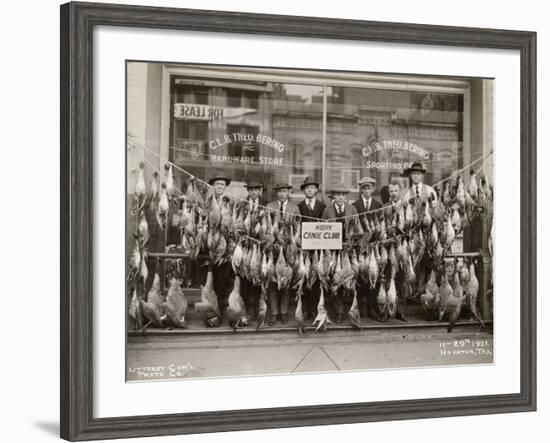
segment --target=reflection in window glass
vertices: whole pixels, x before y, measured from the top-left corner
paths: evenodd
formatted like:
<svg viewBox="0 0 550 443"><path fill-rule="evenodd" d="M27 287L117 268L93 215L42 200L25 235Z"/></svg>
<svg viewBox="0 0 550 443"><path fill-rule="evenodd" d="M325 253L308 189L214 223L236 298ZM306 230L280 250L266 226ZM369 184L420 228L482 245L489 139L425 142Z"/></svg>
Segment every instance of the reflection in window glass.
<svg viewBox="0 0 550 443"><path fill-rule="evenodd" d="M338 182L343 183L352 191L349 195L350 200L358 197L357 179L369 175L377 180L376 198L386 200L384 189L392 179L399 181L405 187L409 185L402 175L405 168L418 161L424 164L427 170L425 179L427 184L432 184L446 176L454 169L462 165L463 143L463 96L459 94L441 94L404 91L339 87L329 87L327 101L327 187Z"/></svg>
<svg viewBox="0 0 550 443"><path fill-rule="evenodd" d="M171 82L170 160L205 179L217 168L223 168L233 181L228 192L241 196L245 194L244 183L248 180L259 180L265 184L264 199L274 198L272 187L275 182L290 182L293 186L293 197L300 197L299 186L306 176L313 176L327 190L340 182L350 189L349 200L358 197L358 180L364 176L373 176L377 181L376 198L386 200L384 189L391 180L398 180L405 189L408 181L401 174L414 161L421 161L427 167L426 182L431 185L462 165L463 147L463 114L464 100L462 94L450 94L327 86L326 169L323 175L323 86L269 82L198 79L174 76Z"/></svg>
<svg viewBox="0 0 550 443"><path fill-rule="evenodd" d="M244 185L247 181L256 180L265 183L264 198L270 200L275 197L271 189L276 182L287 182L294 185L294 192L299 191L299 186L308 174L321 180L322 144L323 87L317 86L250 81L227 81L174 77L171 86L170 159L190 172L206 179L217 169L222 169L233 180L227 192L236 196L246 195ZM181 186L186 177L179 177Z"/></svg>

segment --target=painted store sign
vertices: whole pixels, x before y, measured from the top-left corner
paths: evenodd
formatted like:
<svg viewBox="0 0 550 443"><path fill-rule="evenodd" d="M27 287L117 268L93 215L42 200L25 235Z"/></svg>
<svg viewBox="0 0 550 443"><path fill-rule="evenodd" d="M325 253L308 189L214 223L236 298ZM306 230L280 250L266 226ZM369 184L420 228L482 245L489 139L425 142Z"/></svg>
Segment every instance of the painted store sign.
<svg viewBox="0 0 550 443"><path fill-rule="evenodd" d="M378 141L368 145L362 149L362 155L367 158L376 153L381 153L384 158L370 159L364 164L368 169L390 170L402 170L409 167L415 161L427 161L433 158L433 153L427 149L415 143L394 139L388 140ZM401 157L412 153L416 159L402 159Z"/></svg>
<svg viewBox="0 0 550 443"><path fill-rule="evenodd" d="M398 140L392 139L394 140L386 140L374 143L362 149L363 156L367 157L376 152L385 151L390 151L394 154L402 152L409 152L418 156L424 160L428 160L432 157L432 153L428 150L414 143L411 143L407 141Z"/></svg>

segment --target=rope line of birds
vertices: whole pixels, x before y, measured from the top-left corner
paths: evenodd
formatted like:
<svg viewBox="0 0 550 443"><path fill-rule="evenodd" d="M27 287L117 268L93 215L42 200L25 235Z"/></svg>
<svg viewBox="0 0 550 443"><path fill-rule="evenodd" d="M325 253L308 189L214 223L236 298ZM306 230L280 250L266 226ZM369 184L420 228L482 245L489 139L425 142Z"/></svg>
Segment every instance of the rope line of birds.
<svg viewBox="0 0 550 443"><path fill-rule="evenodd" d="M211 185L171 162L165 163L164 182L160 185L160 174L146 158L146 163L154 169L148 190L144 178L145 163L140 164L132 211L137 221L134 249L129 263L128 280L136 282L129 304L129 314L135 329L141 330L150 325L162 328L185 328L188 303L182 288L181 272L173 272L166 297L161 293L160 278L156 271L150 290L145 295L145 283L149 275L147 246L150 236L146 212L153 213L161 231L167 233L170 211L179 208L180 249L193 260L200 256L208 256L208 271L205 285L201 288L201 301L194 304L194 309L207 327L219 327L225 317L234 330L247 325L246 307L241 294L241 281L245 279L261 289L256 330L262 329L267 311L268 285L276 285L277 290L294 290L296 305L295 317L301 334L306 328L302 306L303 290L319 284L320 294L316 317L312 323L316 330L325 330L331 322L325 304L325 296L353 298L347 317L354 328L362 329L357 297L358 288L366 287L377 291L376 300L381 316L395 319L399 303L396 284L401 282L407 293L412 293L422 260L429 261L430 276L419 299L429 319L448 320L450 331L465 307L482 327L485 327L477 306L479 286L475 271L476 259L455 260L451 279L445 268L445 256L451 252L455 238L475 219L492 213L493 189L481 165L477 172L470 168L493 153L489 153L433 185L438 195L423 201L417 198L347 217L340 217L346 237L342 250L301 250L301 217L286 221L279 212L260 205L251 210L247 200L224 195L218 200ZM213 286L213 274L217 267L230 263L235 275L233 288L228 298L226 311L221 313L218 298ZM184 173L189 177L183 192L174 185L173 169ZM492 227L488 239L489 249L492 254ZM466 180L462 173L469 169L471 175Z"/></svg>
<svg viewBox="0 0 550 443"><path fill-rule="evenodd" d="M379 208L366 211L360 213L326 219L319 218L308 216L301 216L301 218L306 218L311 220L328 222L326 221L337 221L346 218L351 218L375 213L384 211L386 208L391 207L390 203ZM493 154L492 150L472 162L466 166L453 172L450 176L440 180L432 186L436 187L450 180L455 176L470 168L475 164L485 161L485 159ZM208 188L212 187L209 183L195 176L190 172L184 169L172 162L168 161L165 164L181 172L194 179L202 185ZM159 158L161 158L160 154L145 147L142 148L147 152L153 154ZM247 202L247 198L231 197L234 200ZM260 209L269 210L268 206L257 205ZM157 169L149 162L148 162L156 172ZM180 190L176 188L177 192Z"/></svg>

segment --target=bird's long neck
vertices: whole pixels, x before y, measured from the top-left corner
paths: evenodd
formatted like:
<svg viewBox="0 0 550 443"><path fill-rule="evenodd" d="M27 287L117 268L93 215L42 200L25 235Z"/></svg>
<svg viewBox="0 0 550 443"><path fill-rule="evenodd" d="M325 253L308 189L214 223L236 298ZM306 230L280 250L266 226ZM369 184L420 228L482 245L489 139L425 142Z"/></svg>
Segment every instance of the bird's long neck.
<svg viewBox="0 0 550 443"><path fill-rule="evenodd" d="M211 286L212 286L213 282L213 273L212 271L208 271L207 276L206 284L204 285Z"/></svg>

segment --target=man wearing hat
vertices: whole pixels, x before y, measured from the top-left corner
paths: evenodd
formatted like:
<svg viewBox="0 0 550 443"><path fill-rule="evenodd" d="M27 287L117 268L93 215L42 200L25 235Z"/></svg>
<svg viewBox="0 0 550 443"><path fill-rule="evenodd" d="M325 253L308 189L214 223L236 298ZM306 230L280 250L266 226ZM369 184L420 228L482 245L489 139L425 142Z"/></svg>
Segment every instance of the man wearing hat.
<svg viewBox="0 0 550 443"><path fill-rule="evenodd" d="M276 183L273 189L277 195L277 199L269 203L267 206L271 213L278 216L285 221L296 221L300 214L298 207L294 203L290 202L290 191L293 187L286 183Z"/></svg>
<svg viewBox="0 0 550 443"><path fill-rule="evenodd" d="M323 218L323 212L326 206L325 204L316 198L320 184L312 177L308 175L300 187L304 194L304 200L299 203L298 206L301 216L302 221L309 222L314 222ZM306 320L314 319L317 314L317 307L320 295L320 283L318 278L311 289L304 287L303 292L303 304L304 316Z"/></svg>
<svg viewBox="0 0 550 443"><path fill-rule="evenodd" d="M286 183L276 183L273 189L277 194L277 199L267 204L268 209L272 214L274 219L280 220L293 223L299 219L300 213L298 207L293 203L289 199L292 186ZM289 293L290 289L286 289L278 290L276 283L270 282L268 289L268 296L270 305L271 317L269 321L269 325L274 325L280 316L282 323L286 324L288 320Z"/></svg>
<svg viewBox="0 0 550 443"><path fill-rule="evenodd" d="M249 280L243 277L242 282L242 295L247 311L247 316L253 321L256 317L258 304L261 292L261 288L255 285ZM255 211L265 207L266 203L262 198L263 184L256 180L246 182L245 187L248 193L246 200L248 209L252 211Z"/></svg>
<svg viewBox="0 0 550 443"><path fill-rule="evenodd" d="M246 200L248 203L248 207L253 210L266 206L267 202L263 199L262 195L263 191L263 184L257 180L251 180L246 183L245 187L248 193Z"/></svg>
<svg viewBox="0 0 550 443"><path fill-rule="evenodd" d="M298 206L303 221L309 221L314 222L321 219L326 205L316 198L319 188L319 184L313 177L309 176L304 179L304 183L299 187L304 193L304 200L299 203Z"/></svg>
<svg viewBox="0 0 550 443"><path fill-rule="evenodd" d="M233 286L234 274L230 261L222 264L212 264L213 282L214 290L218 297L218 302L222 317L228 304L228 298ZM217 171L208 181L209 185L213 187L213 191L212 198L215 198L220 203L227 187L231 181L222 171ZM209 207L212 203L211 199L207 204Z"/></svg>
<svg viewBox="0 0 550 443"><path fill-rule="evenodd" d="M408 168L403 173L409 177L409 187L402 200L412 202L425 202L428 200L432 201L438 198L434 189L430 186L424 183L424 181L426 170L421 163L415 162ZM424 292L427 280L426 280L430 270L430 262L426 254L424 256L417 265L416 273L417 281L415 296L418 296ZM422 211L422 205L417 205L417 210Z"/></svg>
<svg viewBox="0 0 550 443"><path fill-rule="evenodd" d="M352 216L357 215L357 212L354 206L346 201L346 197L349 191L344 184L340 183L332 188L331 193L334 200L331 204L326 207L323 214L323 218L336 222L340 222L342 225L342 235L344 242L346 239L346 227ZM329 298L332 302L334 310L336 323L342 323L344 316L344 311L343 288L341 288L337 294Z"/></svg>
<svg viewBox="0 0 550 443"><path fill-rule="evenodd" d="M377 210L383 206L381 202L372 197L375 188L376 182L374 178L366 176L360 179L358 183L360 194L357 200L353 204L360 215L368 211ZM368 230L366 226L364 217L361 216L360 219L363 230ZM370 220L378 213L375 212L367 214L367 218Z"/></svg>
<svg viewBox="0 0 550 443"><path fill-rule="evenodd" d="M406 202L414 199L418 199L425 202L428 198L432 199L437 197L435 190L431 187L423 183L426 170L421 163L416 162L404 170L404 175L409 176L409 188L403 198Z"/></svg>
<svg viewBox="0 0 550 443"><path fill-rule="evenodd" d="M372 177L367 176L360 179L358 183L360 194L358 198L353 204L359 214L363 214L367 212L366 216L367 220L373 220L375 217L383 215L381 211L369 213L368 212L378 210L383 207L382 203L372 197L376 184L376 180ZM363 316L375 319L379 319L378 307L376 302L376 298L380 285L379 283L372 289L369 284L362 283L357 290L360 296ZM360 216L360 220L363 230L368 230L364 216Z"/></svg>
<svg viewBox="0 0 550 443"><path fill-rule="evenodd" d="M346 187L342 182L332 187L330 192L333 199L332 203L325 207L322 218L332 220L342 218L336 221L342 222L344 227L350 216L358 214L354 205L347 203L346 198L350 191Z"/></svg>
<svg viewBox="0 0 550 443"><path fill-rule="evenodd" d="M218 171L208 181L209 185L213 187L213 195L217 201L220 201L222 195L224 194L227 187L232 182L222 171Z"/></svg>

